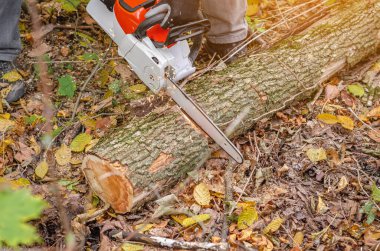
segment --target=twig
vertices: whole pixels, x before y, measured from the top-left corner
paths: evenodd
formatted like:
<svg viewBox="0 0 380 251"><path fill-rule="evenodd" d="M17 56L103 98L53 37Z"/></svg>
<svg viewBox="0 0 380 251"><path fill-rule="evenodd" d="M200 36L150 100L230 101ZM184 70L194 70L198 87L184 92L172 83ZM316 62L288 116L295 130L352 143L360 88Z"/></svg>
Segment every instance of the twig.
<svg viewBox="0 0 380 251"><path fill-rule="evenodd" d="M351 108L348 108L348 109L355 117L357 119L366 127L371 130L375 132L376 133L380 132L379 131L375 129L366 123L361 119L360 118Z"/></svg>
<svg viewBox="0 0 380 251"><path fill-rule="evenodd" d="M112 41L104 54L102 59L98 61L97 65L94 68L89 76L81 87L79 94L74 107L71 119L70 121L73 121L76 115L77 111L83 92L84 91L88 84L98 71L103 65L102 64L105 60L112 45Z"/></svg>
<svg viewBox="0 0 380 251"><path fill-rule="evenodd" d="M372 196L367 193L363 187L360 180L360 172L363 172L366 176L367 174L363 171L361 169L361 167L359 163L354 156L353 159L356 162L357 168L356 167L357 175L358 183L360 187L364 194L366 194L366 195L371 202L376 206L379 211L380 211L380 208L374 200L372 200ZM373 182L374 182L369 176L368 178Z"/></svg>
<svg viewBox="0 0 380 251"><path fill-rule="evenodd" d="M180 241L161 237L142 234L134 232L118 231L111 231L109 234L111 238L120 237L118 238L128 239L131 241L143 243L155 246L163 247L167 248L176 249L199 250L199 249L219 251L224 251L228 250L228 243L214 243L196 242L192 242Z"/></svg>
<svg viewBox="0 0 380 251"><path fill-rule="evenodd" d="M225 189L225 195L224 202L225 206L224 211L224 217L222 229L222 242L226 242L228 234L229 218L229 211L230 211L232 207L231 205L233 198L232 182L233 178L233 169L235 165L236 162L230 158L229 162L228 162L224 177Z"/></svg>
<svg viewBox="0 0 380 251"><path fill-rule="evenodd" d="M96 218L102 215L110 208L110 204L104 204L106 205L102 208L94 212L90 213L86 213L78 215L75 219L76 220L81 223L84 224L85 224L90 221L91 221Z"/></svg>

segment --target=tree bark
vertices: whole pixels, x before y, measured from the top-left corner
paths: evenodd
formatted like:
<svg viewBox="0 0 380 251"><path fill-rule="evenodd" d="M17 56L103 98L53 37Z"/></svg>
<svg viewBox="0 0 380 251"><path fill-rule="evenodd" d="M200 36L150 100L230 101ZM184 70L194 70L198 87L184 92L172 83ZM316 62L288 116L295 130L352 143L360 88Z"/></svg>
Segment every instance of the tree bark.
<svg viewBox="0 0 380 251"><path fill-rule="evenodd" d="M221 128L227 131L231 138L248 131L255 122L282 109L292 102L309 97L313 90L343 68L353 66L377 51L380 44L380 0L364 0L362 1L346 1L334 9L331 15L300 34L289 38L283 41L264 53L254 54L242 59L223 70L211 72L187 84L185 89L194 99ZM147 200L168 190L189 172L202 165L211 156L207 136L187 119L175 106L157 109L143 118L136 118L106 136L92 149L83 162L82 168L89 184L102 200L110 204L116 212L123 213L137 207Z"/></svg>

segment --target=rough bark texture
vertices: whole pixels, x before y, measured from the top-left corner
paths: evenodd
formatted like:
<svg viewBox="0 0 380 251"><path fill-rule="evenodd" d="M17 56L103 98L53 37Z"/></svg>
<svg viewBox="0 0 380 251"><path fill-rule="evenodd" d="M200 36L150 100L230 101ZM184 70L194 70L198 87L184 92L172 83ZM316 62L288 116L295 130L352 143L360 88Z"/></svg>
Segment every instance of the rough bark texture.
<svg viewBox="0 0 380 251"><path fill-rule="evenodd" d="M202 106L212 119L224 129L228 130L232 137L245 132L258 120L269 115L296 100L306 98L319 84L344 67L351 67L378 50L380 37L380 0L348 1L337 8L333 15L321 21L301 34L287 39L266 52L244 58L223 70L211 72L186 85L185 90ZM118 212L124 213L131 210L132 206L138 206L147 199L169 188L176 183L188 172L203 164L210 155L207 137L186 119L176 107L151 113L143 118L137 118L103 138L86 158L82 167L88 181L95 192Z"/></svg>

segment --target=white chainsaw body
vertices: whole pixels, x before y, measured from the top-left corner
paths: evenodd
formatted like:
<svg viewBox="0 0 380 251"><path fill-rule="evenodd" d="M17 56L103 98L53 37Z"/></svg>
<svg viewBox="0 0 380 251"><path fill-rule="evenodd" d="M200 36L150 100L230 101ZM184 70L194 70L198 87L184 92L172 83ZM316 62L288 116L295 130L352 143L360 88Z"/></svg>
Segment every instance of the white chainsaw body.
<svg viewBox="0 0 380 251"><path fill-rule="evenodd" d="M158 93L162 89L166 89L166 78L169 78L175 82L182 80L195 72L195 68L189 58L190 50L187 40L178 42L169 48L156 48L150 38L146 37L139 41L133 34L125 34L117 20L113 12L109 11L105 5L99 0L91 0L87 7L88 12L95 20L107 33L118 46L118 52L120 56L127 60L132 69L138 76L154 93Z"/></svg>

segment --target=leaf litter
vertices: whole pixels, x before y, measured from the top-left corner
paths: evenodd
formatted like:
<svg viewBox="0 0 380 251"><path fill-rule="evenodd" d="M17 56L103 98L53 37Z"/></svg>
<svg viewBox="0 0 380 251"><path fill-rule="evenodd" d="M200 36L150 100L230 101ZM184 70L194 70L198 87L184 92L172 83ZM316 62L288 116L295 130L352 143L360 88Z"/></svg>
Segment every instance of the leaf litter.
<svg viewBox="0 0 380 251"><path fill-rule="evenodd" d="M242 166L233 175L233 203L238 204L229 216L228 239L234 249L240 245L261 250L355 250L362 248L375 248L380 243L379 204L380 105L378 96L372 97L367 82L380 80L377 60L364 76L343 76L329 81L324 88L324 96L317 99L311 111L303 102L286 109L273 118L259 121L253 131L241 137L239 143L251 164ZM51 247L64 243L65 230L57 211L60 207L71 217L100 209L102 202L90 192L79 169L85 151L108 130L114 128L130 118L134 104L150 94L117 55L115 47L103 67L89 83L89 87L81 92L81 87L108 47L109 39L101 30L93 27L93 20L86 15L84 1L42 1L39 5L45 25L43 47L31 51L33 36L29 16L23 12L20 24L24 48L20 60L22 69L0 77L10 82L25 79L37 86L40 70L34 62L36 56L42 53L55 86L54 103L57 113L50 132L45 126L44 100L32 91L15 107L6 108L0 119L0 129L4 137L0 146L0 193L9 193L1 189L8 184L13 188L29 188L51 204L38 220L39 213L47 206L38 197L34 197L23 190L16 190L13 201L23 197L33 205L25 214L39 232L37 236L30 227L24 239L6 239L6 245L32 244L36 247ZM192 181L177 194L177 198L153 224L148 220L157 205L151 203L136 214L119 216L111 210L85 225L72 225L76 236L87 236L86 247L97 249L105 247L127 250L153 250L150 246L112 240L106 241L103 232L99 234L101 228L128 230L130 225L147 234L189 241L221 241L224 210L224 175L225 159L216 157L208 161L197 173L200 180ZM281 16L288 18L320 2L304 4L292 0L264 1L249 0L249 23L256 31L265 31ZM290 27L279 27L275 30L278 35L265 37L266 43L272 44L291 29L296 30L299 23L289 22ZM9 212L0 216L13 222L15 228L26 224L24 219L9 218ZM75 25L79 16L78 29L54 28L48 24ZM51 176L59 183L55 196L50 189ZM201 55L200 64L208 64L208 59ZM77 108L75 102L80 91L82 95ZM298 10L279 13L279 9L291 11L294 6ZM301 15L300 24L307 19L307 15ZM56 196L62 198L62 204L57 203ZM10 204L2 209L14 210ZM76 106L77 115L70 119Z"/></svg>

